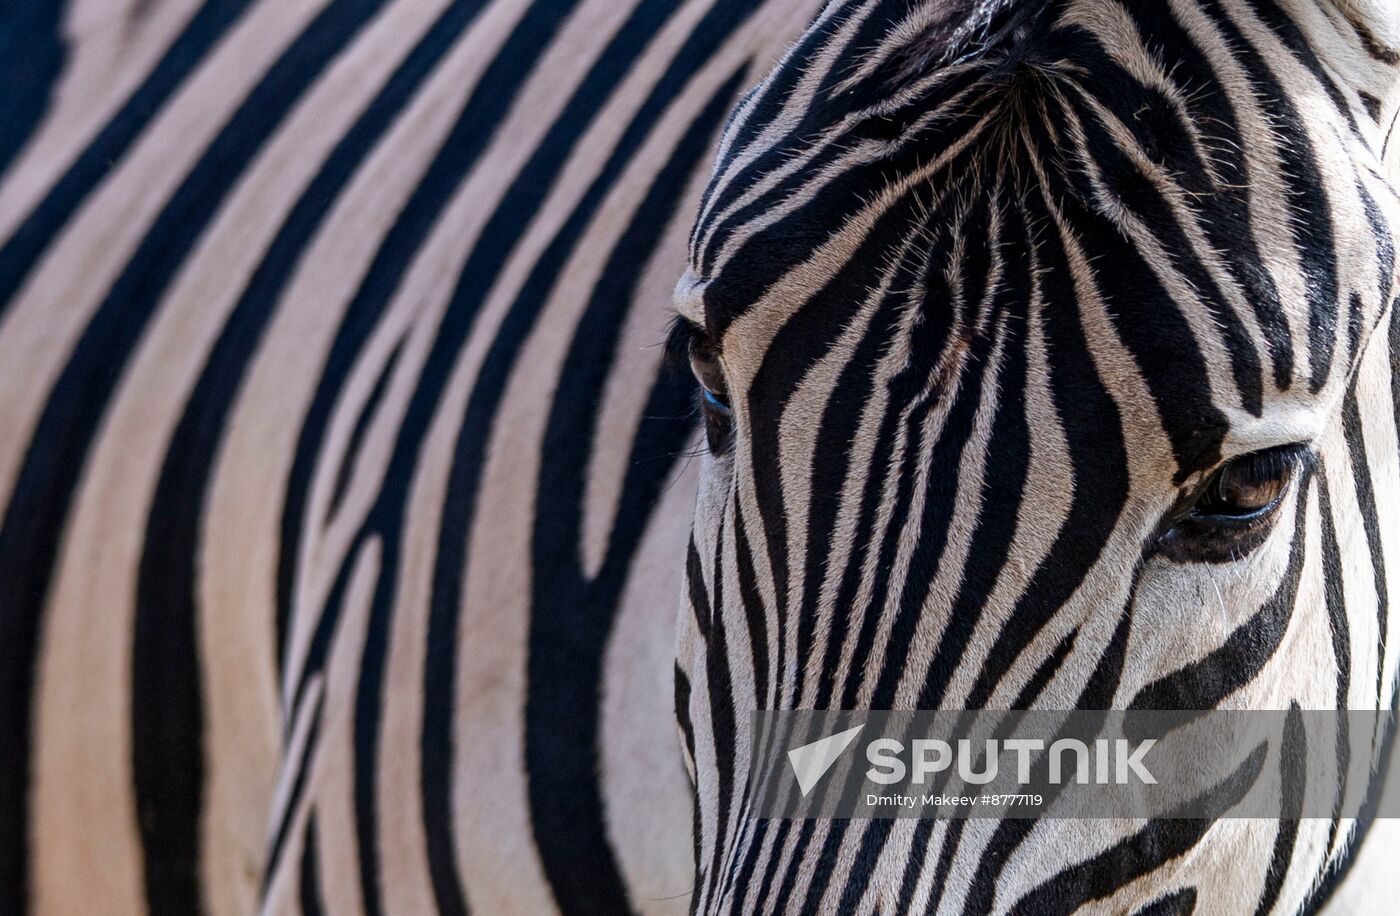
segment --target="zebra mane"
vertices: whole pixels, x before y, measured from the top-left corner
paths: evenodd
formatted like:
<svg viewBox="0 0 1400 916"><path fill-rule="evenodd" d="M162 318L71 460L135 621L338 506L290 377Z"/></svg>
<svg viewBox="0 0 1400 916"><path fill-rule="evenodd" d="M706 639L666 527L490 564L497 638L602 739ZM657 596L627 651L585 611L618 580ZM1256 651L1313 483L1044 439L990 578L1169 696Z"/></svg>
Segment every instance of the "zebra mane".
<svg viewBox="0 0 1400 916"><path fill-rule="evenodd" d="M929 22L901 53L896 75L898 82L911 80L938 68L976 58L991 51L1019 44L1028 34L1050 4L1050 0L932 0Z"/></svg>

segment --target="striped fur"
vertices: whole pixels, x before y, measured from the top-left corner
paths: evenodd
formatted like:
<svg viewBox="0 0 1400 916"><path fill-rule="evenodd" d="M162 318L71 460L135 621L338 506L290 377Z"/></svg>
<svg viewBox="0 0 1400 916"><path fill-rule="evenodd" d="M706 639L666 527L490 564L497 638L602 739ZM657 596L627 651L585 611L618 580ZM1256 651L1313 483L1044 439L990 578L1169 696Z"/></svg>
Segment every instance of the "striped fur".
<svg viewBox="0 0 1400 916"><path fill-rule="evenodd" d="M1178 268L1160 296L1183 312L1200 371L1158 373L1110 327L1119 302L1105 290L1051 320L1050 295L1018 303L1006 271L1030 249L1064 259L1040 279L1100 287L1102 250L1066 244L1070 193L1036 194L1091 141L1087 133L994 135L1009 88L990 73L1009 47L1045 47L1039 89L1101 133L1121 98L1090 108L1099 87L1061 66L1093 45L1046 46L1037 3L771 0L21 0L0 17L0 734L0 913L446 913L904 909L1061 911L1093 889L1092 912L1234 912L1297 909L1326 861L1351 863L1350 824L1155 826L1121 852L1098 852L1128 835L1075 825L940 830L750 823L729 807L743 751L728 732L752 706L1064 703L1129 703L1218 645L1290 582L1279 644L1228 703L1377 706L1394 701L1395 650L1377 654L1397 574L1396 320L1382 255L1395 204L1384 166L1397 30L1383 2L1237 0L1076 3L1129 83L1154 82L1192 141L1166 150L1210 166L1162 173L1187 214L1208 182L1223 216L1258 200L1247 228L1200 219L1186 246L1221 287L1214 300ZM1139 551L1165 504L1205 474L1207 447L1178 482L1203 429L1222 455L1304 438L1317 454L1264 544L1235 566L1165 568ZM694 281L681 285L680 310L721 335L738 424L733 455L691 462L693 386L662 369L666 306L689 243ZM1242 101L1246 43L1211 38L1211 16L1242 23L1287 99L1305 102L1292 126L1265 100L1235 110L1234 140L1216 121L1203 58ZM1349 306L1323 361L1307 308L1324 309L1293 237L1331 214L1338 303ZM1388 861L1370 839L1352 865L1337 905L1361 913ZM676 595L683 593L678 710L699 804L695 811L672 716ZM1300 213L1289 168L1320 163L1328 204ZM809 300L847 269L825 336L802 331ZM1104 542L1046 563L1089 480L1096 499L1066 529ZM1209 53L1170 62L1164 19L1182 18ZM912 229L890 246L861 248L867 223L897 210ZM1290 333L1273 335L1240 271L1271 288ZM993 631L1019 599L1041 628L998 644ZM1207 299L1240 318L1243 335L1213 346ZM942 327L908 306L913 292L960 303ZM1024 148L1014 175L970 165L990 149ZM818 22L760 88L728 111L815 15ZM1107 141L1141 154L1141 129L1120 118ZM1074 427L1064 391L1102 389ZM920 404L919 423L896 412L893 390ZM1183 388L1170 417L1153 382ZM1293 344L1292 373L1277 375L1284 338ZM1147 43L1112 25L1140 17ZM929 596L899 604L917 574ZM1259 363L1234 373L1249 340Z"/></svg>
<svg viewBox="0 0 1400 916"><path fill-rule="evenodd" d="M429 913L684 911L691 878L691 800L670 713L674 612L693 489L689 383L660 369L670 296L718 133L741 88L756 81L814 13L813 4L743 0L76 0L25 2L0 9L0 166L0 508L0 913Z"/></svg>
<svg viewBox="0 0 1400 916"><path fill-rule="evenodd" d="M1016 4L852 0L833 3L729 123L691 241L690 271L676 293L691 348L717 353L727 405L701 484L678 657L679 711L699 795L697 909L704 912L1131 912L1292 913L1321 904L1354 860L1353 822L758 821L747 814L748 710L759 708L1391 709L1395 703L1400 494L1396 230L1400 217L1389 136L1400 102L1390 5L1299 0L1043 0ZM1288 483L1285 495L1247 524L1196 512L1204 485L1259 461ZM1389 895L1376 895L1360 911L1381 912Z"/></svg>

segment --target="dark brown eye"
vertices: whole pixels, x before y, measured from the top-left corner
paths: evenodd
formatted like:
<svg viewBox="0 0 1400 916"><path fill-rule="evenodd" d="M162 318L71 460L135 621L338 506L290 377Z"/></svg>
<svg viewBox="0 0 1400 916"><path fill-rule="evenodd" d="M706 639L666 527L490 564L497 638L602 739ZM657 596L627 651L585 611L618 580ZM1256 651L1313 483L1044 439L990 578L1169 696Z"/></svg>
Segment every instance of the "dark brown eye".
<svg viewBox="0 0 1400 916"><path fill-rule="evenodd" d="M1310 467L1311 452L1303 445L1290 445L1248 454L1232 460L1218 470L1196 491L1183 498L1167 519L1159 543L1160 553L1180 562L1230 562L1240 559L1264 541L1272 528L1272 523L1293 482Z"/></svg>
<svg viewBox="0 0 1400 916"><path fill-rule="evenodd" d="M732 438L733 418L727 388L716 350L704 337L693 337L690 352L690 360L692 371L700 385L700 410L704 419L707 442L712 454L720 455L728 451Z"/></svg>
<svg viewBox="0 0 1400 916"><path fill-rule="evenodd" d="M688 362L691 371L699 385L699 408L705 423L707 442L712 453L719 455L727 451L732 438L733 416L728 389L716 344L700 327L684 319L678 319L674 324L666 346L673 365L684 359Z"/></svg>
<svg viewBox="0 0 1400 916"><path fill-rule="evenodd" d="M1244 466L1227 465L1212 479L1191 511L1193 516L1204 519L1213 518L1246 519L1256 516L1274 507L1285 491L1291 477L1291 473L1272 473L1262 476L1251 463Z"/></svg>
<svg viewBox="0 0 1400 916"><path fill-rule="evenodd" d="M728 393L717 351L710 343L698 337L692 341L689 357L691 369L702 389L702 395L706 404L724 410L729 410Z"/></svg>

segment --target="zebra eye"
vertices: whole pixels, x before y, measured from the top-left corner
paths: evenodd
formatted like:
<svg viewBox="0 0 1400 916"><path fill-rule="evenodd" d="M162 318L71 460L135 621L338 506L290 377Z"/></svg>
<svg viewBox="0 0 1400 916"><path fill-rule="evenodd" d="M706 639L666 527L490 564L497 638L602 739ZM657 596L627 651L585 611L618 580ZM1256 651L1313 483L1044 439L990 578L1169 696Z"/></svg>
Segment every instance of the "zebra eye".
<svg viewBox="0 0 1400 916"><path fill-rule="evenodd" d="M705 422L707 442L712 453L720 455L728 449L732 436L733 417L727 388L716 348L708 338L701 334L696 334L690 339L689 358L692 371L701 388L701 412Z"/></svg>
<svg viewBox="0 0 1400 916"><path fill-rule="evenodd" d="M705 339L697 337L691 343L689 355L690 366L703 391L704 399L707 405L720 409L729 410L727 387L724 380L716 349Z"/></svg>
<svg viewBox="0 0 1400 916"><path fill-rule="evenodd" d="M1225 563L1240 559L1262 543L1272 528L1272 523L1294 479L1307 468L1312 453L1303 445L1289 445L1245 455L1232 460L1216 471L1197 492L1182 501L1171 515L1158 545L1162 553L1177 561Z"/></svg>
<svg viewBox="0 0 1400 916"><path fill-rule="evenodd" d="M1223 467L1209 483L1191 510L1191 516L1200 519L1226 519L1240 521L1252 519L1277 507L1291 477L1290 473L1276 473L1262 474L1254 462L1245 462L1242 467L1238 462Z"/></svg>
<svg viewBox="0 0 1400 916"><path fill-rule="evenodd" d="M726 414L731 413L731 408L725 400L714 392L708 387L702 387L702 398L704 405L704 409L711 410L720 411Z"/></svg>
<svg viewBox="0 0 1400 916"><path fill-rule="evenodd" d="M666 348L669 362L676 367L685 359L700 387L700 410L705 422L707 440L710 450L717 455L723 454L729 447L732 438L733 412L717 345L699 326L683 318L677 318L667 339Z"/></svg>

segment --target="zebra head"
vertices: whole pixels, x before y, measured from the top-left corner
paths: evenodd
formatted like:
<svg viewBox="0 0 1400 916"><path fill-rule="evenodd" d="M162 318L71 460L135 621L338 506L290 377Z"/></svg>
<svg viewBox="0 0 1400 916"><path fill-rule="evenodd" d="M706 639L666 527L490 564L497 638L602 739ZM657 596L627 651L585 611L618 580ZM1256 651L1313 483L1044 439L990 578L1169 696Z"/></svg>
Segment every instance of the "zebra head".
<svg viewBox="0 0 1400 916"><path fill-rule="evenodd" d="M1098 898L1116 913L1156 899L1164 912L1189 912L1198 894L1229 912L1295 912L1348 850L1347 830L1238 820L1184 828L1094 823L760 822L744 815L749 712L756 709L1021 708L1389 708L1400 641L1386 642L1400 567L1400 511L1395 236L1400 206L1384 154L1400 101L1400 13L1385 0L1038 0L854 0L833 3L730 119L694 233L674 344L685 348L701 385L708 451L689 550L678 650L677 710L698 795L696 908L701 911L1069 911Z"/></svg>

